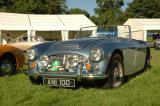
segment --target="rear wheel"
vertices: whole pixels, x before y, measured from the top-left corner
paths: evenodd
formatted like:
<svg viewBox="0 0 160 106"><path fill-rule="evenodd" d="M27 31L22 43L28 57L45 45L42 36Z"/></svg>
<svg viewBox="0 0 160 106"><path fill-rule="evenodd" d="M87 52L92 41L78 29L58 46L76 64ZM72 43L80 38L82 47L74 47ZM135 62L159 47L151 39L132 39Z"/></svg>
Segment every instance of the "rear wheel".
<svg viewBox="0 0 160 106"><path fill-rule="evenodd" d="M124 74L123 61L121 56L117 53L113 55L110 62L108 70L108 79L106 83L105 82L105 87L108 88L116 88L122 85L124 80Z"/></svg>
<svg viewBox="0 0 160 106"><path fill-rule="evenodd" d="M2 76L11 75L15 73L16 71L16 64L15 66L14 62L7 58L6 58L2 59L2 60L0 64L0 75Z"/></svg>

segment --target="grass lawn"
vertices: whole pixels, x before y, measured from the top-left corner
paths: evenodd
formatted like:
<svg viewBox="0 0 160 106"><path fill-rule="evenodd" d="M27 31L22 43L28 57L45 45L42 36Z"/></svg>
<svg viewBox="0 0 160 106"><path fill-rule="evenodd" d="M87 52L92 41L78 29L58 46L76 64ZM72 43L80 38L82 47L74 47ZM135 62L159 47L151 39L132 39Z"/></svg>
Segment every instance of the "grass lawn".
<svg viewBox="0 0 160 106"><path fill-rule="evenodd" d="M153 49L151 49L152 59L151 61L152 69L137 76L133 78L128 82L121 87L120 88L111 90L101 89L92 88L88 89L81 88L75 90L62 88L56 89L51 88L39 85L35 85L31 84L27 76L23 74L19 74L11 77L6 77L0 78L0 106L13 106L17 105L24 106L42 106L47 105L52 106L50 105L57 106L55 105L62 106L70 105L91 106L105 106L109 105L114 106L145 106L156 105L160 105L160 100L159 102L160 96L160 51L156 51Z"/></svg>
<svg viewBox="0 0 160 106"><path fill-rule="evenodd" d="M147 36L147 42L151 43L155 41L153 39L150 35L148 38Z"/></svg>

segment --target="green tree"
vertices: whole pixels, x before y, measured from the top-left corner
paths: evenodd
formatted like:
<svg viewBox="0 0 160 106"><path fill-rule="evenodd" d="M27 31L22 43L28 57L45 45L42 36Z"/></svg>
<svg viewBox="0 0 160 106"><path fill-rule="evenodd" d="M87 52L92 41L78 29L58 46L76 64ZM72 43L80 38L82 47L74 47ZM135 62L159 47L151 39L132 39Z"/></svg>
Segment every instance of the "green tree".
<svg viewBox="0 0 160 106"><path fill-rule="evenodd" d="M0 11L6 12L10 12L25 13L31 13L46 14L54 14L65 13L67 9L66 9L67 7L65 1L66 0L0 0Z"/></svg>
<svg viewBox="0 0 160 106"><path fill-rule="evenodd" d="M97 25L99 25L99 17L93 15L93 16L90 17L91 20Z"/></svg>
<svg viewBox="0 0 160 106"><path fill-rule="evenodd" d="M137 18L160 18L160 11L159 13L160 7L160 0L134 0L134 1L130 3L128 8L126 9L125 13L126 17Z"/></svg>
<svg viewBox="0 0 160 106"><path fill-rule="evenodd" d="M52 14L56 14L65 13L67 12L67 9L66 0L43 0L41 1L46 1L46 8L48 8L48 13Z"/></svg>
<svg viewBox="0 0 160 106"><path fill-rule="evenodd" d="M67 12L70 14L83 14L87 16L89 19L90 15L86 10L84 10L77 8L72 8Z"/></svg>
<svg viewBox="0 0 160 106"><path fill-rule="evenodd" d="M98 24L100 25L115 24L121 24L121 20L120 18L122 13L122 9L120 8L124 5L124 1L122 0L97 0L96 2L97 4L97 8L95 8L95 12L97 16L96 16L98 20Z"/></svg>

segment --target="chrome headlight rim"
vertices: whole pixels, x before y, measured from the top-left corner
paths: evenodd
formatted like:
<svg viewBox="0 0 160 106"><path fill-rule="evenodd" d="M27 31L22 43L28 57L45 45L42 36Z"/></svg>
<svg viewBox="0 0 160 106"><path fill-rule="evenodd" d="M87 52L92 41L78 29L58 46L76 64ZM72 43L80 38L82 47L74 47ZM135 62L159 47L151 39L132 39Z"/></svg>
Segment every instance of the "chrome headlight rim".
<svg viewBox="0 0 160 106"><path fill-rule="evenodd" d="M104 52L101 48L97 47L93 47L90 52L90 56L89 57L91 61L95 62L99 62L103 59L104 55Z"/></svg>
<svg viewBox="0 0 160 106"><path fill-rule="evenodd" d="M46 55L42 55L41 57L40 55L39 61L42 66L43 67L47 67L49 63L49 57Z"/></svg>
<svg viewBox="0 0 160 106"><path fill-rule="evenodd" d="M36 56L37 53L35 48L31 48L27 50L26 53L28 60L34 60Z"/></svg>

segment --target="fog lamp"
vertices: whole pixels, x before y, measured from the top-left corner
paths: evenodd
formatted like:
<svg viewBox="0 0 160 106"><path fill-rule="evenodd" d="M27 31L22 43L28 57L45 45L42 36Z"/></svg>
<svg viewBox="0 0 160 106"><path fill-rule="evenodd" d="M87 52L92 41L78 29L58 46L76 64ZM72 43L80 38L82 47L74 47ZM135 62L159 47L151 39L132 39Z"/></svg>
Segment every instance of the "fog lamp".
<svg viewBox="0 0 160 106"><path fill-rule="evenodd" d="M69 65L71 67L76 67L78 65L79 61L78 56L76 55L70 55L68 59Z"/></svg>
<svg viewBox="0 0 160 106"><path fill-rule="evenodd" d="M97 64L95 64L93 68L96 72L97 71L99 70L99 65Z"/></svg>
<svg viewBox="0 0 160 106"><path fill-rule="evenodd" d="M43 67L46 67L48 64L49 60L48 56L44 55L43 54L40 58L40 62Z"/></svg>
<svg viewBox="0 0 160 106"><path fill-rule="evenodd" d="M33 63L30 63L29 67L30 69L34 69L35 68L37 64L35 62L31 62Z"/></svg>

